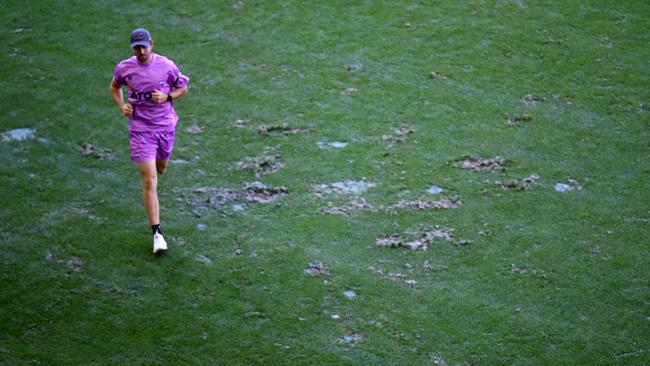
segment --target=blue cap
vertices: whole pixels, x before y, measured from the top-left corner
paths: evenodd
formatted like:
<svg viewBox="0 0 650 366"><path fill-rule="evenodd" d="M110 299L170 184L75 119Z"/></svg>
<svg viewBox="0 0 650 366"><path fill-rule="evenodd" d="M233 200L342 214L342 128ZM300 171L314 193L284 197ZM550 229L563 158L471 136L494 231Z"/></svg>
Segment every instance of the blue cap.
<svg viewBox="0 0 650 366"><path fill-rule="evenodd" d="M148 30L143 28L139 28L134 30L131 34L130 43L130 47L133 48L137 46L142 46L146 47L151 45L151 36Z"/></svg>

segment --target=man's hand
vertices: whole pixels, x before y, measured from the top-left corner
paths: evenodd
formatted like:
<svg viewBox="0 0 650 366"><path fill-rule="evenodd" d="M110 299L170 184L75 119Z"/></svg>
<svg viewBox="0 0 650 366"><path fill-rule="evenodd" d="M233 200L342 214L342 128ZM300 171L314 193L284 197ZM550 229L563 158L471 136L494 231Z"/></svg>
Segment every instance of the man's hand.
<svg viewBox="0 0 650 366"><path fill-rule="evenodd" d="M169 96L165 93L160 92L162 91L155 89L152 94L152 99L155 103L160 104L166 103L167 101L167 96Z"/></svg>
<svg viewBox="0 0 650 366"><path fill-rule="evenodd" d="M133 113L134 109L132 105L128 103L126 103L120 108L122 113L125 117L131 117L131 116Z"/></svg>

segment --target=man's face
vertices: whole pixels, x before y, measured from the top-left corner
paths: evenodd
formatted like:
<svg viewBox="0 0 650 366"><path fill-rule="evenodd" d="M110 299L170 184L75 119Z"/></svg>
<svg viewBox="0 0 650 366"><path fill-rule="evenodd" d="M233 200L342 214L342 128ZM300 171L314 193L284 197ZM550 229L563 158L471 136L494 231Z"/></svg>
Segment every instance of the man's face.
<svg viewBox="0 0 650 366"><path fill-rule="evenodd" d="M139 63L147 64L151 61L152 53L152 49L153 47L151 43L150 45L146 46L140 46L140 45L133 47L133 53L137 58Z"/></svg>

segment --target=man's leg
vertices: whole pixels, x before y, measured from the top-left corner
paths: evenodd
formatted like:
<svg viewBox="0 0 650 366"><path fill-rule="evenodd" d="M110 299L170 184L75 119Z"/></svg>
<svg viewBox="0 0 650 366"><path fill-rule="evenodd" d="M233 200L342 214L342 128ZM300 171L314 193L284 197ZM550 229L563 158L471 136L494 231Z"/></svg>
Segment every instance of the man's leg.
<svg viewBox="0 0 650 366"><path fill-rule="evenodd" d="M161 160L157 159L156 162L156 170L158 174L164 174L166 171L168 166L169 160Z"/></svg>
<svg viewBox="0 0 650 366"><path fill-rule="evenodd" d="M144 206L151 225L160 225L159 203L157 193L157 177L156 160L150 160L145 162L139 163L137 165L141 175L142 183Z"/></svg>
<svg viewBox="0 0 650 366"><path fill-rule="evenodd" d="M167 250L167 244L160 230L160 212L157 191L157 164L155 160L150 160L145 162L139 163L137 165L141 174L144 206L152 228L153 236L153 253Z"/></svg>

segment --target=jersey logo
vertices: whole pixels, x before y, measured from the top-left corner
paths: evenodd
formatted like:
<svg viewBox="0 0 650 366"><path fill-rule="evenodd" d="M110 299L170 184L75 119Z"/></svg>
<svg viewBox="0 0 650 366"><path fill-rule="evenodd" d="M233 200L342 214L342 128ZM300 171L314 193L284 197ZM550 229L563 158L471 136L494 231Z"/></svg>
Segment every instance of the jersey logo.
<svg viewBox="0 0 650 366"><path fill-rule="evenodd" d="M140 100L151 100L152 98L152 92L142 92L138 93L137 91L132 91L130 98Z"/></svg>

